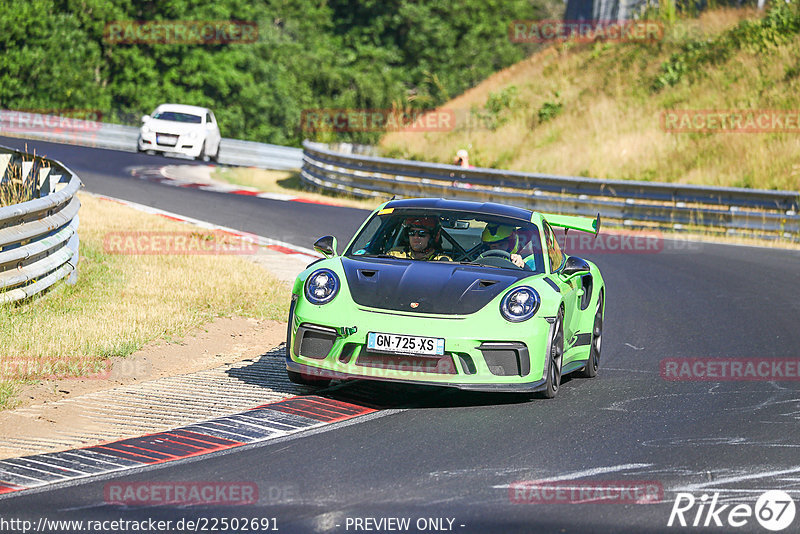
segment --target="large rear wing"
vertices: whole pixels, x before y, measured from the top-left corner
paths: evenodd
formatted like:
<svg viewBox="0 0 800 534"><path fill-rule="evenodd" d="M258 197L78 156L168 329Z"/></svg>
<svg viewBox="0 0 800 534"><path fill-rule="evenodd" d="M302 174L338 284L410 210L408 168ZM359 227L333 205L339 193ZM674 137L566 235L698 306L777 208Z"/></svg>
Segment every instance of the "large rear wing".
<svg viewBox="0 0 800 534"><path fill-rule="evenodd" d="M561 227L567 229L572 229L595 234L595 236L599 233L600 227L600 215L593 219L588 217L575 216L552 214L547 214L543 213L542 216L551 226Z"/></svg>

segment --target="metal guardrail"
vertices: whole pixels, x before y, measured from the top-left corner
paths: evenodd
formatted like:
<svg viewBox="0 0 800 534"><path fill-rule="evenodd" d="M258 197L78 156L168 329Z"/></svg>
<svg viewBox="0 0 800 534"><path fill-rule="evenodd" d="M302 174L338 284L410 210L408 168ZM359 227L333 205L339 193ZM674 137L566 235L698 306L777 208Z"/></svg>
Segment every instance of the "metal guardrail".
<svg viewBox="0 0 800 534"><path fill-rule="evenodd" d="M76 195L82 184L74 173L58 162L9 148L0 146L0 188L18 188L28 183L35 199L0 208L0 304L17 301L36 295L62 279L67 278L67 283L75 283L77 279L77 267L79 255L78 214L80 203Z"/></svg>
<svg viewBox="0 0 800 534"><path fill-rule="evenodd" d="M321 187L364 197L384 197L394 195L413 197L430 196L482 201L497 201L539 211L590 216L601 215L605 223L634 228L653 228L682 231L697 228L714 233L734 234L773 239L778 238L800 241L799 191L772 191L619 180L605 180L478 168L465 168L449 165L346 154L333 151L322 144L304 141L304 162L300 177L306 182Z"/></svg>
<svg viewBox="0 0 800 534"><path fill-rule="evenodd" d="M8 110L0 110L0 135L16 136L53 142L132 152L136 152L139 128L135 127L84 120ZM219 162L223 164L281 170L294 170L302 167L302 149L296 148L223 138L220 145Z"/></svg>

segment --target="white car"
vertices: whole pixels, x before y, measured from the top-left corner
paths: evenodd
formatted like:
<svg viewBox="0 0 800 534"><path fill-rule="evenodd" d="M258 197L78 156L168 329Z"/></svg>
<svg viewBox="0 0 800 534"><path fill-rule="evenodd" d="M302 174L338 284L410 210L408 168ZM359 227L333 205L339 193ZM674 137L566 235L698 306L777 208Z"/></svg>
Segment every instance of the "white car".
<svg viewBox="0 0 800 534"><path fill-rule="evenodd" d="M138 151L151 153L160 152L167 154L181 154L206 161L210 159L218 160L221 137L215 116L209 109L196 106L173 104L162 104L150 115L143 116L138 141Z"/></svg>

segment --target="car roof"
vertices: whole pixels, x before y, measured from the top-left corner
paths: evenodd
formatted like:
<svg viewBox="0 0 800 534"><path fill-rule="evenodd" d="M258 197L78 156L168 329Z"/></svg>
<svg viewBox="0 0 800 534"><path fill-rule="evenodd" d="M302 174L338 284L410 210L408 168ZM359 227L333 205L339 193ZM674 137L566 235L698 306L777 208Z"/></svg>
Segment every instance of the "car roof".
<svg viewBox="0 0 800 534"><path fill-rule="evenodd" d="M523 220L528 222L532 220L533 212L529 210L517 207L491 202L478 202L455 200L449 200L441 198L419 198L417 199L406 199L389 201L383 208L401 208L410 209L414 208L447 210L460 211L471 211Z"/></svg>
<svg viewBox="0 0 800 534"><path fill-rule="evenodd" d="M210 111L208 108L196 106L179 104L174 104L166 103L158 106L155 110L160 112L169 111L196 114L202 115Z"/></svg>

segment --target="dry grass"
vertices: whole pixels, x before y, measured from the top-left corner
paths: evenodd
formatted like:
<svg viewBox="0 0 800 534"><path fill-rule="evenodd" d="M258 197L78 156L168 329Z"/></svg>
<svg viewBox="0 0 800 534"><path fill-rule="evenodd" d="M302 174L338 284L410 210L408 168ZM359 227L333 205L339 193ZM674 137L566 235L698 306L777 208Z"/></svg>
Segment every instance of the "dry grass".
<svg viewBox="0 0 800 534"><path fill-rule="evenodd" d="M725 9L706 12L697 20L683 21L670 30L661 46L645 46L621 43L564 44L551 47L487 79L484 83L444 105L464 118L473 107L484 109L490 96L513 86L517 93L515 104L500 114L506 122L493 130L473 121L461 121L452 132L402 132L387 134L380 145L391 156L450 163L459 148L468 148L472 165L514 170L615 179L627 179L790 190L800 190L798 163L800 137L792 133L667 133L661 128L660 115L663 109L800 109L800 76L788 76L788 69L799 66L800 38L765 53L741 50L728 61L712 65L690 81L686 80L655 93L649 89L662 64L688 36L695 38L716 35L741 21L758 15L752 10ZM550 121L540 122L536 113L548 102L563 105L563 111Z"/></svg>
<svg viewBox="0 0 800 534"><path fill-rule="evenodd" d="M15 164L9 164L4 173L0 173L0 207L9 206L34 199L35 181L32 177L22 177L22 167L17 163ZM0 152L0 157L7 156L7 154Z"/></svg>
<svg viewBox="0 0 800 534"><path fill-rule="evenodd" d="M299 174L295 172L268 170L254 168L236 167L226 168L218 166L213 175L213 179L237 185L252 187L264 192L283 194L312 201L371 210L381 203L382 199L363 199L355 197L342 195L332 192L309 187L300 180Z"/></svg>
<svg viewBox="0 0 800 534"><path fill-rule="evenodd" d="M237 315L283 320L288 312L289 288L258 266L241 256L229 255L127 255L109 254L104 249L104 236L110 232L199 232L194 227L136 211L120 204L86 195L79 195L82 203L80 224L81 252L78 283L73 286L58 284L47 294L23 304L0 306L0 335L3 347L0 357L0 408L10 407L19 385L52 374L53 369L84 374L104 370L108 358L128 355L155 338L173 339L216 317Z"/></svg>

